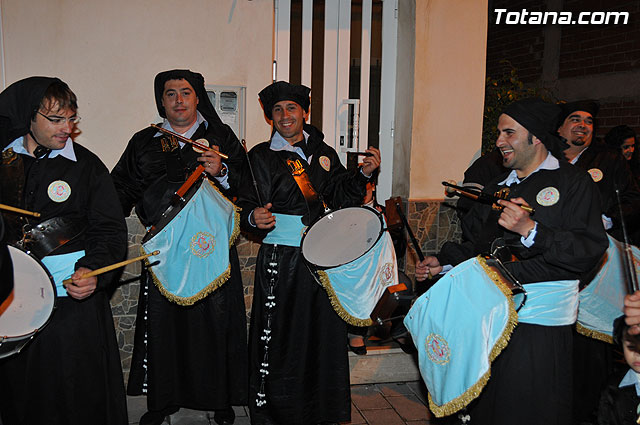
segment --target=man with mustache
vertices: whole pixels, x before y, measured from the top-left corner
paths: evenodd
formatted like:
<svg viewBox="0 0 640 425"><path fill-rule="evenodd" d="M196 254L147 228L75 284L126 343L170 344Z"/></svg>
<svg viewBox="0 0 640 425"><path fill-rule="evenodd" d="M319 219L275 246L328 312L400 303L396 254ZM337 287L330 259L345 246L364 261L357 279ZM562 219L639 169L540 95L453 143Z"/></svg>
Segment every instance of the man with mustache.
<svg viewBox="0 0 640 425"><path fill-rule="evenodd" d="M246 328L244 297L237 253L234 244L229 251L230 275L223 284L192 305L180 305L168 299L158 288L151 273L144 267L142 273L133 356L128 387L129 395L147 394L148 411L140 418L140 425L160 425L167 416L182 407L215 412L214 419L217 424L233 424L235 417L232 405L246 405L247 367ZM209 181L216 185L228 198L236 194L245 160L241 145L230 127L222 123L207 95L202 74L187 70L176 69L159 73L154 82L156 105L163 122L161 127L193 140L205 138L213 150L225 153L230 157L224 161L213 151L196 152L189 144L168 137L154 128L146 128L135 134L111 173L124 211L128 215L133 207L142 224L147 227L156 224L169 205L175 192L199 164L203 165ZM222 240L217 244L224 249L226 241Z"/></svg>
<svg viewBox="0 0 640 425"><path fill-rule="evenodd" d="M555 133L559 107L536 99L523 99L510 104L499 117L497 146L503 157L503 165L511 170L490 181L484 189L490 193L509 187L509 200L499 200L501 211L477 202L462 220L463 240L460 244L447 242L437 256L430 256L416 265L416 279L420 281L442 272L444 265L456 265L476 255L490 252L494 241L500 237L517 261L509 261L504 265L524 286L528 293L527 301L519 313L519 323L511 335L510 342L491 365L491 377L478 398L468 406L471 423L485 425L531 424L564 425L571 422L571 379L572 327L577 315L578 279L595 265L607 247L607 239L599 217L599 196L588 175L567 163L562 156L565 146ZM531 216L521 205L533 206L536 212Z"/></svg>

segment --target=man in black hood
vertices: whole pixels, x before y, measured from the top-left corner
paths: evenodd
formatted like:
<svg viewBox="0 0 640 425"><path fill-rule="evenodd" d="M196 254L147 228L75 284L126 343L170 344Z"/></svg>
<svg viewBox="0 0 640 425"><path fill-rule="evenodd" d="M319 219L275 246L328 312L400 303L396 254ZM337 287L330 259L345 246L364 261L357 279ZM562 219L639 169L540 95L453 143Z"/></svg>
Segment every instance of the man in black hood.
<svg viewBox="0 0 640 425"><path fill-rule="evenodd" d="M351 413L346 324L333 309L327 291L314 279L301 254L300 241L303 225L312 222L317 213L315 206L317 198L310 194L309 185L332 209L362 205L367 181L380 162L379 150L371 148L366 151L372 154L361 169L349 171L341 164L337 152L323 141L324 135L316 128L307 124L310 100L308 87L280 81L269 85L258 94L266 116L273 124L271 139L255 146L250 153L258 194L247 178L238 203L242 207L241 226L264 239L257 257L250 338L250 389L249 406L253 424L324 424L348 421ZM308 186L302 191L287 164L296 164L307 178Z"/></svg>
<svg viewBox="0 0 640 425"><path fill-rule="evenodd" d="M191 306L178 305L166 298L154 283L152 274L145 268L142 274L132 363L128 387L129 395L146 394L148 410L139 421L141 425L161 424L166 416L183 407L216 412L214 418L217 424L232 424L235 417L231 406L247 404L247 361L245 305L237 252L234 244L229 251L230 276L226 282ZM167 136L152 127L144 129L134 135L111 173L124 211L128 215L134 207L139 220L147 227L157 224L162 214L170 205L174 194L199 164L203 165L209 180L229 198L235 196L246 161L242 146L229 126L222 123L207 95L202 74L179 69L158 73L154 82L156 105L160 116L165 118L161 126L188 139L205 139L213 150L196 152L191 145ZM230 157L223 162L215 151L221 151Z"/></svg>
<svg viewBox="0 0 640 425"><path fill-rule="evenodd" d="M0 94L0 145L2 149L2 162L0 166L0 181L4 203L42 214L38 219L4 212L7 240L41 260L53 277L57 300L56 307L48 323L21 352L0 361L0 413L4 424L92 424L127 425L126 401L118 348L106 289L113 277L113 273L86 278L82 276L89 272L119 261L125 256L127 235L126 226L108 170L93 153L70 139L79 120L76 97L66 84L57 78L31 77L14 83ZM72 277L72 283L64 285L62 280ZM16 287L30 283L15 281ZM43 224L39 234L37 224Z"/></svg>
<svg viewBox="0 0 640 425"><path fill-rule="evenodd" d="M539 99L523 99L510 104L499 117L497 147L503 156L503 165L511 170L493 179L484 189L490 193L509 189L509 200L499 200L500 210L476 202L462 220L463 243L446 243L437 256L431 256L416 265L416 279L420 281L442 272L445 265L456 265L477 255L490 253L494 241L501 240L517 261L508 261L505 266L525 288L529 295L518 315L519 323L511 335L510 342L491 365L491 377L477 399L469 403L469 413L473 424L509 425L516 423L523 425L562 425L571 423L572 324L576 321L577 307L578 279L596 265L607 247L607 239L599 217L599 199L597 191L586 174L567 163L562 156L565 146L555 133L555 123L560 109ZM523 204L535 208L533 216L523 209Z"/></svg>

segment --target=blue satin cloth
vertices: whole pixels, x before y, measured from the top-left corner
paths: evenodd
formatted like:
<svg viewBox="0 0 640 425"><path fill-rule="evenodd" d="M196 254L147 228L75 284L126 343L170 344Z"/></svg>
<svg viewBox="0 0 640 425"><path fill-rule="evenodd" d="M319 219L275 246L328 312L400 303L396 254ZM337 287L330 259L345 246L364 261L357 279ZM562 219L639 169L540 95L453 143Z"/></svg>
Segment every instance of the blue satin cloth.
<svg viewBox="0 0 640 425"><path fill-rule="evenodd" d="M464 261L447 273L425 293L417 299L405 318L404 322L411 334L419 354L419 369L429 391L429 402L431 410L439 417L451 414L461 409L478 396L490 376L490 364L506 345L509 337L517 322L516 314L508 287L504 284L500 275L489 270L481 257Z"/></svg>
<svg viewBox="0 0 640 425"><path fill-rule="evenodd" d="M566 280L559 281L532 283L524 285L527 295L525 304L518 313L518 322L533 324L548 326L556 326L571 325L576 322L578 305L578 280Z"/></svg>
<svg viewBox="0 0 640 425"><path fill-rule="evenodd" d="M606 342L613 343L613 321L622 314L624 297L627 292L624 259L624 245L609 235L609 246L606 252L606 259L599 271L589 284L579 294L579 307L577 321L577 331L583 334ZM636 246L631 246L631 250L637 269L640 264L640 251Z"/></svg>
<svg viewBox="0 0 640 425"><path fill-rule="evenodd" d="M190 305L203 298L226 282L230 274L229 250L239 233L239 215L236 206L222 195L212 183L206 180L180 212L162 229L140 248L145 255L159 249L160 253L145 260L146 264L151 264L150 271L154 281L161 293L171 301L181 305Z"/></svg>
<svg viewBox="0 0 640 425"><path fill-rule="evenodd" d="M323 285L329 294L334 308L343 319L352 325L361 326L367 326L372 324L370 316L387 287L398 284L398 271L396 265L396 257L392 239L386 230L373 248L359 258L349 263L319 272ZM322 278L324 273L326 279Z"/></svg>
<svg viewBox="0 0 640 425"><path fill-rule="evenodd" d="M263 243L298 247L300 246L302 236L307 227L301 222L302 216L296 215L291 215L279 213L273 213L276 219L276 226L267 235L263 240Z"/></svg>
<svg viewBox="0 0 640 425"><path fill-rule="evenodd" d="M84 250L74 252L65 254L45 256L41 261L53 277L56 289L56 293L58 297L66 297L68 294L62 283L66 279L70 278L75 271L75 264L78 260L86 255Z"/></svg>

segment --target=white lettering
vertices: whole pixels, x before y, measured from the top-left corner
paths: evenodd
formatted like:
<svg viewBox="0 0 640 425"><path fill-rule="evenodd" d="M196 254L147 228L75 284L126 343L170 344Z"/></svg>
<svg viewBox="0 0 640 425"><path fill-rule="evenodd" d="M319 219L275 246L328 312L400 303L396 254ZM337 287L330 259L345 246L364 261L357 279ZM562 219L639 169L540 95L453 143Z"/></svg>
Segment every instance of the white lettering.
<svg viewBox="0 0 640 425"><path fill-rule="evenodd" d="M506 9L495 9L494 12L497 13L496 24L500 24L500 21L502 13L506 12Z"/></svg>
<svg viewBox="0 0 640 425"><path fill-rule="evenodd" d="M525 19L528 13L526 9L523 9L521 13L520 22L520 24L526 24L527 22L526 23Z"/></svg>
<svg viewBox="0 0 640 425"><path fill-rule="evenodd" d="M519 15L521 15L517 12L511 12L507 13L506 21L504 21L508 24L518 24L519 22Z"/></svg>
<svg viewBox="0 0 640 425"><path fill-rule="evenodd" d="M544 17L544 21L541 23L546 24L547 24L548 20L548 16L549 18L551 16L553 18L551 24L556 24L557 19L558 15L558 12L545 12Z"/></svg>
<svg viewBox="0 0 640 425"><path fill-rule="evenodd" d="M572 22L572 13L570 12L561 12L559 16L558 23L559 24L571 24Z"/></svg>
<svg viewBox="0 0 640 425"><path fill-rule="evenodd" d="M624 20L623 24L627 24L628 22L629 16L629 12L607 12L607 15L606 24L610 23L609 19L611 16L615 17L615 22L614 20L613 24L618 24L618 19L620 16L624 16Z"/></svg>
<svg viewBox="0 0 640 425"><path fill-rule="evenodd" d="M590 12L582 12L579 14L578 23L581 24L588 24L589 22L588 18L590 16ZM583 19L584 16L588 17L587 18L588 19Z"/></svg>
<svg viewBox="0 0 640 425"><path fill-rule="evenodd" d="M593 24L603 24L605 20L605 13L603 12L593 12L591 16L591 18L590 22Z"/></svg>
<svg viewBox="0 0 640 425"><path fill-rule="evenodd" d="M543 16L542 12L532 12L531 11L530 16L528 23L531 24L541 24L542 22L542 16Z"/></svg>

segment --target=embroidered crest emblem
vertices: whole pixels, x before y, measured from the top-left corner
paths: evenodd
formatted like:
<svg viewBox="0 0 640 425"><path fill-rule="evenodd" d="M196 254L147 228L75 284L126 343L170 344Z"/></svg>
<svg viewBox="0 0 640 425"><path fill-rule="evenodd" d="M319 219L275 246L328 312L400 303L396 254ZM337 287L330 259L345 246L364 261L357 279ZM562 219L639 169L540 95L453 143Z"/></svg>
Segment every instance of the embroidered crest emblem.
<svg viewBox="0 0 640 425"><path fill-rule="evenodd" d="M554 187L548 187L543 189L537 194L536 199L539 205L544 206L550 206L556 204L559 200L560 194L558 190Z"/></svg>
<svg viewBox="0 0 640 425"><path fill-rule="evenodd" d="M380 279L382 283L386 285L392 282L393 278L393 274L394 266L392 263L385 263L382 267L380 271Z"/></svg>
<svg viewBox="0 0 640 425"><path fill-rule="evenodd" d="M590 175L593 181L597 183L597 182L601 181L603 177L603 173L600 169L596 168L591 168L593 169L589 169L588 172Z"/></svg>
<svg viewBox="0 0 640 425"><path fill-rule="evenodd" d="M425 347L428 358L433 362L440 365L443 365L448 363L450 359L450 348L446 340L440 335L432 333L428 335L425 341Z"/></svg>
<svg viewBox="0 0 640 425"><path fill-rule="evenodd" d="M71 193L71 189L69 184L62 180L56 180L49 185L47 190L49 198L53 201L60 203L66 201L69 197Z"/></svg>
<svg viewBox="0 0 640 425"><path fill-rule="evenodd" d="M323 169L325 169L325 171L329 171L330 169L331 163L328 157L324 156L322 156L319 158L319 162Z"/></svg>
<svg viewBox="0 0 640 425"><path fill-rule="evenodd" d="M209 233L205 232L198 232L192 237L190 247L193 254L201 258L205 258L214 252L215 248L215 240L214 236Z"/></svg>

